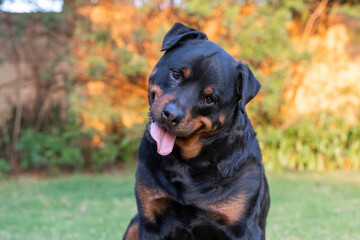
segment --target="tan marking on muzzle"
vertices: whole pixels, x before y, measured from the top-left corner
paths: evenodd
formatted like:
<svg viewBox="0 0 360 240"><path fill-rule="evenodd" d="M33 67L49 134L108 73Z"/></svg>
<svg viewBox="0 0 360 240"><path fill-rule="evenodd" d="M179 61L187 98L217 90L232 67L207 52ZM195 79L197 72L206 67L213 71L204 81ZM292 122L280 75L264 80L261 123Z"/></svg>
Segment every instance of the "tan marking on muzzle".
<svg viewBox="0 0 360 240"><path fill-rule="evenodd" d="M201 117L196 117L194 120L199 122L200 123L206 127L199 132L208 132L214 130L213 125L210 119L209 119L205 117L199 116Z"/></svg>
<svg viewBox="0 0 360 240"><path fill-rule="evenodd" d="M155 121L159 121L161 118L161 113L167 104L175 98L175 96L170 94L165 94L155 100L150 109L151 115Z"/></svg>
<svg viewBox="0 0 360 240"><path fill-rule="evenodd" d="M190 138L182 139L177 138L176 140L176 144L179 146L181 153L184 158L189 159L193 158L199 155L202 149L202 145L203 146L199 138L200 138L199 134L194 136Z"/></svg>
<svg viewBox="0 0 360 240"><path fill-rule="evenodd" d="M188 109L184 119L177 127L175 130L175 134L178 136L185 137L190 135L199 128L201 127L202 123L199 121L195 121L195 120L191 115L191 109Z"/></svg>
<svg viewBox="0 0 360 240"><path fill-rule="evenodd" d="M150 84L149 86L149 90L150 98L154 101L156 100L163 95L163 91L158 85L154 84Z"/></svg>
<svg viewBox="0 0 360 240"><path fill-rule="evenodd" d="M149 77L151 78L152 77L157 73L158 69L159 68L155 67L154 68L151 73Z"/></svg>
<svg viewBox="0 0 360 240"><path fill-rule="evenodd" d="M193 158L199 155L201 152L203 145L201 141L201 133L209 132L213 130L213 126L211 121L207 118L205 117L201 117L191 118L191 115L189 110L188 113L183 124L185 127L189 127L190 125L190 129L185 129L188 131L187 134L190 135L197 131L195 135L189 138L177 138L175 143L179 146L182 156L187 159Z"/></svg>

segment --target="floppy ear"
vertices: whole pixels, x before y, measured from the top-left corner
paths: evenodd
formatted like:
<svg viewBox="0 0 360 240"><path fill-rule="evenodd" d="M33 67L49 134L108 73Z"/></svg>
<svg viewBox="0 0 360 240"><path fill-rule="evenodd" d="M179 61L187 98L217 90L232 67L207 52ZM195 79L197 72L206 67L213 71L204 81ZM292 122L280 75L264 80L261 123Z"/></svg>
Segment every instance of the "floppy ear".
<svg viewBox="0 0 360 240"><path fill-rule="evenodd" d="M238 92L240 96L240 105L242 113L245 113L245 105L255 97L259 91L261 87L261 85L257 79L256 79L248 66L244 63L240 61L237 67L239 74L239 80L240 84L238 88Z"/></svg>
<svg viewBox="0 0 360 240"><path fill-rule="evenodd" d="M165 36L163 42L161 51L169 50L170 49L178 44L183 41L191 39L202 39L206 40L208 39L206 35L202 32L199 31L192 28L187 27L180 23L175 23L173 27L171 29Z"/></svg>

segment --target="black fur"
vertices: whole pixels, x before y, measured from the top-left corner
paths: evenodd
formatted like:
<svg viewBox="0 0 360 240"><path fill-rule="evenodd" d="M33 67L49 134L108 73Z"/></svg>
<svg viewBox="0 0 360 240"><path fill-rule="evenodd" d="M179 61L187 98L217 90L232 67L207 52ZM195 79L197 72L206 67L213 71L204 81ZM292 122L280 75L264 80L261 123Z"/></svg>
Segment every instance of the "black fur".
<svg viewBox="0 0 360 240"><path fill-rule="evenodd" d="M176 239L187 240L202 239L206 240L219 239L265 239L265 225L270 202L269 190L262 163L261 152L256 138L256 134L246 113L245 106L258 92L261 86L252 73L247 65L234 59L220 47L207 39L205 34L177 23L165 37L163 44L164 55L157 64L149 82L149 86L157 86L162 94L155 99L156 94L149 90L149 98L151 110L150 122L145 131L139 150L136 178L136 194L138 213L129 225L138 224L138 239L145 240ZM157 117L157 111L163 111L155 108L154 104L167 94L173 96L171 102L178 112L189 114L188 117L195 120L200 117L211 123L210 127L205 125L187 135L176 128L162 121L161 117ZM163 127L177 136L177 141L171 153L166 156L158 155L156 143L148 131L153 120ZM200 135L198 143L201 152L189 158L184 157L182 146L178 141L185 141ZM214 102L203 102L208 96L202 92L210 86L212 90L211 97ZM184 69L189 69L178 80L171 75L175 71L180 72ZM124 240L136 238L125 233Z"/></svg>

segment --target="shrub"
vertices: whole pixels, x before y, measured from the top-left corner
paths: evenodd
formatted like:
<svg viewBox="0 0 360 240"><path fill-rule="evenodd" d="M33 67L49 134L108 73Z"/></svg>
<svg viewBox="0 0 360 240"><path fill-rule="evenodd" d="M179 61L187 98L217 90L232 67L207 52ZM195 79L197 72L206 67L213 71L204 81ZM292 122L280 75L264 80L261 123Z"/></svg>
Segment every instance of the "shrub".
<svg viewBox="0 0 360 240"><path fill-rule="evenodd" d="M122 139L120 145L120 149L119 154L126 164L131 165L136 157L141 140L142 135L144 130L144 125L136 124L130 128L126 128L124 131Z"/></svg>
<svg viewBox="0 0 360 240"><path fill-rule="evenodd" d="M8 172L11 170L11 166L9 165L5 159L1 158L0 159L0 179L6 177Z"/></svg>
<svg viewBox="0 0 360 240"><path fill-rule="evenodd" d="M341 169L349 170L351 169L356 170L360 170L360 158L359 154L360 150L360 126L356 125L351 127L346 126L343 122L327 114L322 114L316 123L309 117L305 117L301 119L295 124L284 130L279 127L272 126L262 127L257 127L258 137L263 153L263 161L269 170L281 170L292 169L318 171Z"/></svg>
<svg viewBox="0 0 360 240"><path fill-rule="evenodd" d="M77 139L75 135L68 132L51 131L50 133L36 132L32 129L26 129L21 133L21 137L17 148L21 155L21 166L26 169L36 168L34 169L45 168L55 170L60 167L69 167L73 169L79 169L83 166L84 162L80 147L78 147L73 143Z"/></svg>
<svg viewBox="0 0 360 240"><path fill-rule="evenodd" d="M93 149L91 155L91 166L92 170L97 171L99 171L103 169L105 165L114 164L119 154L119 147L116 143L116 137L114 136L106 136L102 145L103 146L98 146Z"/></svg>

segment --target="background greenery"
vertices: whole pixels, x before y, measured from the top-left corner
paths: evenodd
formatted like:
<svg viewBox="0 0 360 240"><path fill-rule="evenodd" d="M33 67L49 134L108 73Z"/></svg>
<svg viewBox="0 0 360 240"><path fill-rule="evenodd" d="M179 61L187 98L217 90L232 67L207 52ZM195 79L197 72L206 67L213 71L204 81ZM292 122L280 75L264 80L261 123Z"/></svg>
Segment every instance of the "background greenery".
<svg viewBox="0 0 360 240"><path fill-rule="evenodd" d="M315 38L326 43L328 34L338 24L344 26L350 37L346 46L358 46L360 6L358 1L275 0L267 1L201 1L197 0L177 1L162 1L154 0L137 2L131 1L98 1L94 3L79 0L64 2L63 13L2 14L0 24L1 46L8 50L6 61L19 66L19 58L11 58L27 47L32 48L37 37L45 35L55 39L60 35L66 38L64 51L42 64L36 66L35 82L38 90L37 99L30 107L17 99L9 118L1 118L0 145L0 176L27 171L47 172L53 174L81 171L98 172L135 163L138 145L147 120L147 79L152 68L161 56L160 48L163 37L176 20L206 32L210 39L222 46L236 58L248 63L256 76L262 84L262 90L247 108L257 132L263 152L264 163L268 170L300 170L323 171L339 169L360 170L360 135L358 101L351 110L352 121L348 120L349 114L339 114L343 109L319 109L309 113L293 112L296 107L294 94L302 84L307 69L322 59L325 63L330 61L325 53L319 53L310 47ZM69 67L62 73L63 83L60 87L64 93L63 101L44 105L44 101L52 92L57 81L55 76L61 63ZM351 87L343 87L340 93L352 100ZM326 6L312 22L314 15L321 6ZM29 38L29 33L34 27L38 30ZM40 50L35 52L38 60L42 55ZM346 48L341 54L348 56ZM19 74L17 82L23 77Z"/></svg>

